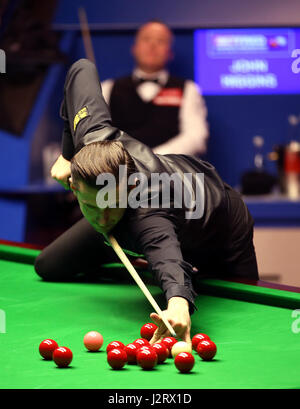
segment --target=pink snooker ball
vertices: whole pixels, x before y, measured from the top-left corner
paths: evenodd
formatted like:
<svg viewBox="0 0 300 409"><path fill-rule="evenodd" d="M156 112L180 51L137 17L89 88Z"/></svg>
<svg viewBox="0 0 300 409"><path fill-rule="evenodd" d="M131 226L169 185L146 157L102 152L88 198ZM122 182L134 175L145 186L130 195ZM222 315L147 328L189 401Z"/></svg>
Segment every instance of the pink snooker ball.
<svg viewBox="0 0 300 409"><path fill-rule="evenodd" d="M103 343L103 336L99 333L95 331L91 331L86 334L83 341L86 348L90 351L97 351L102 347Z"/></svg>

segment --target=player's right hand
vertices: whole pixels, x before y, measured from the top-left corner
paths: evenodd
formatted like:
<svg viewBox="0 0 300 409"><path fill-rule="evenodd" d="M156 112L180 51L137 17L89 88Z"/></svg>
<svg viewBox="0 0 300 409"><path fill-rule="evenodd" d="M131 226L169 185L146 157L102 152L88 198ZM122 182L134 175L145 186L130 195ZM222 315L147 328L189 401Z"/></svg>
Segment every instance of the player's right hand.
<svg viewBox="0 0 300 409"><path fill-rule="evenodd" d="M172 297L169 301L167 310L164 311L164 315L176 333L177 337L181 339L186 342L191 344L191 338L190 334L191 326L191 320L189 312L189 305L186 299L179 297ZM160 342L163 338L172 336L169 331L163 322L162 318L156 313L151 313L150 317L155 323L158 327L151 338L150 343L152 345L155 343Z"/></svg>
<svg viewBox="0 0 300 409"><path fill-rule="evenodd" d="M54 164L51 169L51 177L53 178L61 184L66 190L70 190L69 180L71 176L71 165L70 161L66 160L62 155L60 155Z"/></svg>

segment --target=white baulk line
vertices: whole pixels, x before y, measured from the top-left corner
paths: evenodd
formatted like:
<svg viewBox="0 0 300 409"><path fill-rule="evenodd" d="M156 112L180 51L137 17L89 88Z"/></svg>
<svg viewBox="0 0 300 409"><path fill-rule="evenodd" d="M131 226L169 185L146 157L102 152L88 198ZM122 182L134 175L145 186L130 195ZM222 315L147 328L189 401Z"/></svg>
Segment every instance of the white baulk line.
<svg viewBox="0 0 300 409"><path fill-rule="evenodd" d="M116 240L112 235L109 235L108 238L111 245L115 252L122 262L135 281L150 303L156 312L161 318L173 337L176 337L176 333L167 320L164 316L164 314L156 302L146 286L140 277L130 261Z"/></svg>

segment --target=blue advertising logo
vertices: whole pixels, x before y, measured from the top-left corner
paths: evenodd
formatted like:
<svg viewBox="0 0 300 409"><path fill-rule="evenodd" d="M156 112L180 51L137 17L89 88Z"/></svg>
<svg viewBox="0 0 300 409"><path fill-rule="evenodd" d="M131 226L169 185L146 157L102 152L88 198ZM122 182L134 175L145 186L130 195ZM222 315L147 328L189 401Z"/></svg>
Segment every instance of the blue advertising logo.
<svg viewBox="0 0 300 409"><path fill-rule="evenodd" d="M208 34L208 54L212 57L228 56L228 54L236 54L245 53L249 54L258 53L272 53L280 51L288 51L289 45L294 44L294 37L292 32L287 31L286 33L281 33L280 35L262 34L252 33L232 34L217 33L213 32Z"/></svg>

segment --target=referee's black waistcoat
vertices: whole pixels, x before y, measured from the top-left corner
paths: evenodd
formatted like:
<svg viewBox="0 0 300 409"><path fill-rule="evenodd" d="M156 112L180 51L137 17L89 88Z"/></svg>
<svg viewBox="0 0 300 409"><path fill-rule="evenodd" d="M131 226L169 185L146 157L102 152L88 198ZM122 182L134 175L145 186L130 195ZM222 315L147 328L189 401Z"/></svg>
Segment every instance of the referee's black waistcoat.
<svg viewBox="0 0 300 409"><path fill-rule="evenodd" d="M137 92L137 82L130 76L126 76L115 80L111 93L109 103L113 126L123 130L131 136L152 148L164 143L171 138L179 134L179 112L182 98L185 80L170 75L164 87L160 91L161 97L157 97L147 102L143 101ZM169 100L163 96L168 96L176 93L178 103L163 103L158 101Z"/></svg>

